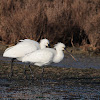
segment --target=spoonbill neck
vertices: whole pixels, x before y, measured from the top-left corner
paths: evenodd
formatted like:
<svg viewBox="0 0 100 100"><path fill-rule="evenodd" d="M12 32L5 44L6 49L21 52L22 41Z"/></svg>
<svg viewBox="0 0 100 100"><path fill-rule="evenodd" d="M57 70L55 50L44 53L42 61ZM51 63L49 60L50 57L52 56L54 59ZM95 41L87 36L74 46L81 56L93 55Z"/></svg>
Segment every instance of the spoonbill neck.
<svg viewBox="0 0 100 100"><path fill-rule="evenodd" d="M64 58L64 54L62 50L57 50L56 48L56 54L54 58L53 62L58 63Z"/></svg>
<svg viewBox="0 0 100 100"><path fill-rule="evenodd" d="M42 43L40 43L40 48L43 49L47 47Z"/></svg>

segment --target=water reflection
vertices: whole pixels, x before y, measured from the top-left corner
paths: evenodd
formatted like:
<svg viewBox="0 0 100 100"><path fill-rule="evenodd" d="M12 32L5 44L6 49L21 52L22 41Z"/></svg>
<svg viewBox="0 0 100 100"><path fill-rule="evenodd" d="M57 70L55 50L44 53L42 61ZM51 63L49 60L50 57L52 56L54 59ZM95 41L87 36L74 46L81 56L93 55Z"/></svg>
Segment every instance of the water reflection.
<svg viewBox="0 0 100 100"><path fill-rule="evenodd" d="M25 82L24 80L20 81L9 81L5 79L0 79L0 99L3 100L16 100L20 99L37 100L78 100L76 99L81 100L100 100L100 85L89 85L91 84L83 85L74 85L74 84L72 85L64 84L50 83L45 83L44 85L38 84L37 83L33 84L31 82L27 81Z"/></svg>

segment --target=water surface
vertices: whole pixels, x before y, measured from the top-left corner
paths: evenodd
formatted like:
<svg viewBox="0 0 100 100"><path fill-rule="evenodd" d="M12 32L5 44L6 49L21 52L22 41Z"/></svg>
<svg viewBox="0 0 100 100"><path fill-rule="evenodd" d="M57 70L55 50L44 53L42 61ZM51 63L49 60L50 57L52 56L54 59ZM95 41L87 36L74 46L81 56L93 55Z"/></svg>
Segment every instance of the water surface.
<svg viewBox="0 0 100 100"><path fill-rule="evenodd" d="M71 57L67 55L65 55L65 57L60 63L54 64L50 64L53 66L63 67L68 68L72 67L73 68L94 68L99 69L100 67L100 56L88 56L84 55L80 54L82 55L74 55L75 59L76 57L78 61L73 61L75 60ZM11 59L9 58L5 58L1 56L3 55L0 55L0 60L4 60L5 62L10 63ZM15 63L20 64L24 64L18 61Z"/></svg>
<svg viewBox="0 0 100 100"><path fill-rule="evenodd" d="M32 84L31 82L27 81L28 82L22 81L9 81L5 79L0 79L0 96L1 100L16 100L20 99L37 100L100 100L100 85L93 85L89 84L85 85L72 85L60 84L62 85L55 83L50 83L46 84L46 82L44 85L38 84L40 85L36 84Z"/></svg>

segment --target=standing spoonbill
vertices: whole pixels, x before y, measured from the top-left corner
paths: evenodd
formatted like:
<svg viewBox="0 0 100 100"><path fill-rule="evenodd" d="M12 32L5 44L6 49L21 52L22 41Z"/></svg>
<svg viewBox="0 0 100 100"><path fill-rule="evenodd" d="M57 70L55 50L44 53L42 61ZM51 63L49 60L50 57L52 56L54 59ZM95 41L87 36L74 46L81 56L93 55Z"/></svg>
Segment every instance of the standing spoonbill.
<svg viewBox="0 0 100 100"><path fill-rule="evenodd" d="M22 62L30 63L34 63L33 64L38 66L42 66L42 77L43 79L44 66L47 65L51 64L52 63L59 63L62 59L63 61L64 55L63 51L65 50L65 45L62 43L57 43L54 48L46 48L38 50L34 52L30 53L26 55L22 58Z"/></svg>
<svg viewBox="0 0 100 100"><path fill-rule="evenodd" d="M19 42L14 46L8 48L4 51L3 56L3 57L7 57L11 58L11 70L10 79L13 75L13 63L15 59L20 60L18 61L22 61L22 57L29 53L33 52L39 49L43 49L47 47L45 46L48 46L49 42L50 41L46 39L42 39L39 44L38 42L37 42L33 40L27 39L23 39L25 40L20 40L20 42ZM26 70L23 71L26 73ZM30 70L32 74L31 68ZM25 66L24 67L25 69ZM30 68L30 65L29 67Z"/></svg>

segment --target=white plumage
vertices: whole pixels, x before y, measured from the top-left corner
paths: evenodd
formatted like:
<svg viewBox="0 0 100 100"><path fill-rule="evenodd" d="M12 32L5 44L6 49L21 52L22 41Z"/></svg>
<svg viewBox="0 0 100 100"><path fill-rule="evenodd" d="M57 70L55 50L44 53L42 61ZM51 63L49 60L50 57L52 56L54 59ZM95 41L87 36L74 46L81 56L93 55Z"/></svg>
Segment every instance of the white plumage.
<svg viewBox="0 0 100 100"><path fill-rule="evenodd" d="M22 58L22 62L29 63L33 63L33 64L38 66L42 66L42 84L43 82L44 84L43 79L44 66L48 65L52 63L59 63L62 59L63 61L64 55L63 51L65 50L65 45L63 43L59 43L57 44L56 44L54 48L46 48L38 50L34 52L30 53L26 55ZM74 58L71 54L70 55Z"/></svg>
<svg viewBox="0 0 100 100"><path fill-rule="evenodd" d="M34 52L30 53L26 55L22 58L22 62L27 62L34 63L34 65L40 66L47 65L53 62L56 63L60 62L64 57L64 55L63 51L65 47L66 46L62 43L57 43L59 44L56 44L54 48L46 48L38 50Z"/></svg>
<svg viewBox="0 0 100 100"><path fill-rule="evenodd" d="M38 66L42 66L42 83L44 84L43 80L43 76L44 68L43 66L48 65L52 63L57 63L61 61L64 57L63 49L64 50L65 49L65 45L63 43L60 43L56 44L54 48L46 48L38 50L34 52L30 53L26 55L22 58L22 62L24 62L29 63L27 62L32 63L33 63L33 64Z"/></svg>
<svg viewBox="0 0 100 100"><path fill-rule="evenodd" d="M47 45L48 47L49 41L46 39L42 39L40 42L40 44L37 42L33 40L27 39L23 39L25 40L20 40L20 42L19 42L14 46L7 48L3 54L3 57L16 58L21 61L21 58L27 54L35 51L39 49L42 49L46 47Z"/></svg>
<svg viewBox="0 0 100 100"><path fill-rule="evenodd" d="M20 61L22 61L22 59L25 55L35 51L39 49L43 49L47 47L45 46L48 46L49 42L50 41L46 39L42 39L40 42L40 44L37 42L33 40L27 39L23 39L25 40L20 40L20 42L19 42L14 46L8 48L4 51L3 56L3 57L7 57L12 58L11 61L11 72L10 79L13 75L13 62L15 58ZM29 67L32 74L32 72L30 66L29 64ZM26 72L26 70L24 69L25 74ZM25 66L24 67L25 69Z"/></svg>

